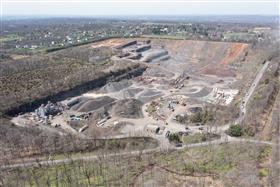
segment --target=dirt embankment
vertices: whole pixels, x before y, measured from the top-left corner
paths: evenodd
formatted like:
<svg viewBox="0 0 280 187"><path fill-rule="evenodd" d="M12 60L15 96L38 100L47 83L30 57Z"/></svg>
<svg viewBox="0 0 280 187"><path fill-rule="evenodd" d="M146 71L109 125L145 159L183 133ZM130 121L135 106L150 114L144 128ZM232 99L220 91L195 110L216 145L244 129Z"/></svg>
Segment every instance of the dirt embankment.
<svg viewBox="0 0 280 187"><path fill-rule="evenodd" d="M177 60L184 60L192 62L205 62L206 64L210 63L215 64L227 64L239 57L239 55L246 50L250 45L243 43L221 42L205 41L183 40L158 40L154 39L156 40L152 40L152 45L163 46L167 49L171 56Z"/></svg>
<svg viewBox="0 0 280 187"><path fill-rule="evenodd" d="M217 66L213 67L213 65L210 65L205 67L200 71L198 72L205 75L215 75L219 77L235 77L236 75L236 73L232 70L224 66Z"/></svg>
<svg viewBox="0 0 280 187"><path fill-rule="evenodd" d="M232 44L228 50L226 55L222 60L220 63L223 64L228 64L232 62L239 57L239 56L248 46L248 44L239 43L236 43Z"/></svg>

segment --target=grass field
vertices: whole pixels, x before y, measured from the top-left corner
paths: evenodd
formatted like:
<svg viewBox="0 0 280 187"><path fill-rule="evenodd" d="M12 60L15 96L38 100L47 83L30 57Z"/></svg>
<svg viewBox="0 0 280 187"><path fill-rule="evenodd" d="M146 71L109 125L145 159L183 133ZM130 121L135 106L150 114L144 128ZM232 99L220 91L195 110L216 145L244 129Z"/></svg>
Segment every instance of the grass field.
<svg viewBox="0 0 280 187"><path fill-rule="evenodd" d="M182 35L143 35L142 37L146 38L150 38L163 39L172 39L179 40L190 39L190 37Z"/></svg>
<svg viewBox="0 0 280 187"><path fill-rule="evenodd" d="M207 141L216 140L214 139L219 139L220 137L220 135L212 134L201 133L197 133L192 135L183 136L183 143L186 144L199 143Z"/></svg>
<svg viewBox="0 0 280 187"><path fill-rule="evenodd" d="M16 40L21 38L19 36L14 34L9 34L11 35L1 36L0 37L0 42L6 42Z"/></svg>

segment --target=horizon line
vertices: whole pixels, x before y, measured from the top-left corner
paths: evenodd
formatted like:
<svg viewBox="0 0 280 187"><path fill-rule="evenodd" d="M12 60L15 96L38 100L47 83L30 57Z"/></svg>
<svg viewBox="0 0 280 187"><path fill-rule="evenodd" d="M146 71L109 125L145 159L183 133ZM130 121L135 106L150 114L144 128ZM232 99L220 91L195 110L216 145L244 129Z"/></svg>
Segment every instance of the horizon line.
<svg viewBox="0 0 280 187"><path fill-rule="evenodd" d="M74 17L93 17L97 16L98 17L102 16L106 17L111 16L149 16L161 16L166 17L179 16L274 16L279 17L279 14L213 14L209 13L211 14L103 14L87 15L79 14L81 15L75 14L7 14L3 14L3 17L8 16L15 16L13 17L20 16L28 16L41 17L45 16L52 17L63 17L67 16Z"/></svg>
<svg viewBox="0 0 280 187"><path fill-rule="evenodd" d="M279 1L277 0L225 0L227 1L221 0L163 0L165 1L159 0L69 0L39 0L41 1L35 0L1 0L2 3L113 3L117 2L122 3L279 3Z"/></svg>

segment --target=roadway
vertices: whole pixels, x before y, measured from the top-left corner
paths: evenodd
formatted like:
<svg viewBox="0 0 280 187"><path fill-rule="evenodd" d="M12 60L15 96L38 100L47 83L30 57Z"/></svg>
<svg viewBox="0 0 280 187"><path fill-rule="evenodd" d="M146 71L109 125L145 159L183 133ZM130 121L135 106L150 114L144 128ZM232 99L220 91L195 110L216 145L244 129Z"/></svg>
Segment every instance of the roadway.
<svg viewBox="0 0 280 187"><path fill-rule="evenodd" d="M249 88L250 89L246 92L244 97L241 102L240 109L240 117L237 121L237 123L243 122L242 121L246 113L247 109L247 105L252 95L260 81L265 71L270 63L270 61L266 61L265 63L259 71L256 76L253 82Z"/></svg>

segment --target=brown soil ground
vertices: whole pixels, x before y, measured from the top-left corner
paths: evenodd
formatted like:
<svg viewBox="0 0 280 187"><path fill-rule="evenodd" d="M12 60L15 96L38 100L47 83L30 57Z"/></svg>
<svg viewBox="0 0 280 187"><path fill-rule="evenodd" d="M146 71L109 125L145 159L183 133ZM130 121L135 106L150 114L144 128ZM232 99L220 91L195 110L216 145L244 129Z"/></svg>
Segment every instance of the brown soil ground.
<svg viewBox="0 0 280 187"><path fill-rule="evenodd" d="M151 39L151 43L153 47L159 48L164 47L168 52L169 55L177 61L183 62L198 63L198 62L203 63L210 64L208 63L227 64L233 62L240 57L245 50L250 46L244 43L222 42L205 41L185 40L158 39ZM111 39L95 43L91 45L92 48L105 47L113 47L124 43L133 40L141 41L144 39L128 39L114 38L116 39Z"/></svg>
<svg viewBox="0 0 280 187"><path fill-rule="evenodd" d="M237 43L233 43L235 44L231 45L227 52L226 56L222 59L221 64L228 64L236 59L248 46L248 44Z"/></svg>
<svg viewBox="0 0 280 187"><path fill-rule="evenodd" d="M94 43L91 45L91 48L95 48L106 47L112 47L117 46L125 42L124 41L124 40L120 38L113 38L115 39L111 39L107 40Z"/></svg>
<svg viewBox="0 0 280 187"><path fill-rule="evenodd" d="M176 59L188 62L197 63L197 62L209 64L210 63L223 64L227 64L232 62L240 57L244 51L248 48L248 44L241 43L221 42L204 41L182 40L158 40L154 39L156 40L152 40L152 44L156 45L163 46L167 49L170 55Z"/></svg>
<svg viewBox="0 0 280 187"><path fill-rule="evenodd" d="M207 75L215 75L219 77L234 77L237 75L234 72L227 67L225 66L210 65L205 67L199 72L199 73Z"/></svg>

